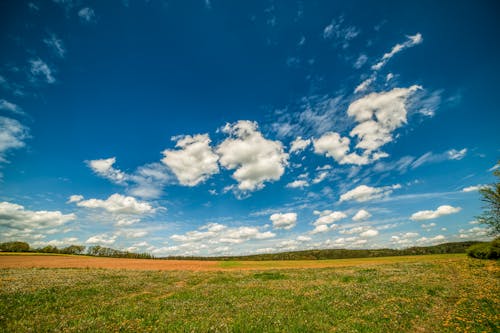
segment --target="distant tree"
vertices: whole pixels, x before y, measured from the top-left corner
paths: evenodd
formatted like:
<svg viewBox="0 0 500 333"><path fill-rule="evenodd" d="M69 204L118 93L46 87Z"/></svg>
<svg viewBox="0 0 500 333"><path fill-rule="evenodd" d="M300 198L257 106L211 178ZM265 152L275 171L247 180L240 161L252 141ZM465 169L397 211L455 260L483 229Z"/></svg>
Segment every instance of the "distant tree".
<svg viewBox="0 0 500 333"><path fill-rule="evenodd" d="M85 250L85 246L77 245L71 245L60 250L61 253L66 254L72 254L77 255L82 254Z"/></svg>
<svg viewBox="0 0 500 333"><path fill-rule="evenodd" d="M479 191L482 196L481 200L485 203L484 208L482 215L478 216L477 219L481 224L485 224L491 226L491 235L500 235L500 161L497 162L497 169L493 173L497 178L498 176L498 181L490 186L481 188Z"/></svg>
<svg viewBox="0 0 500 333"><path fill-rule="evenodd" d="M30 251L30 247L28 243L24 242L14 241L15 242L10 242L0 243L0 251L7 252L28 252Z"/></svg>

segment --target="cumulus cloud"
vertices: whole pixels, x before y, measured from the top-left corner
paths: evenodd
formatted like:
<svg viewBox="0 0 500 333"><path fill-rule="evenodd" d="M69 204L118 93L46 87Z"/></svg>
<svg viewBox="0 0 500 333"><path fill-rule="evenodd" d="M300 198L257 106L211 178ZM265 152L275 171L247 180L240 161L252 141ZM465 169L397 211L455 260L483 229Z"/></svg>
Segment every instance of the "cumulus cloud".
<svg viewBox="0 0 500 333"><path fill-rule="evenodd" d="M23 125L18 121L14 119L9 118L0 116L0 162L7 162L5 156L9 150L21 148L25 146L24 140L29 137L28 132L28 128Z"/></svg>
<svg viewBox="0 0 500 333"><path fill-rule="evenodd" d="M64 214L59 211L33 211L25 209L22 205L6 202L0 202L0 226L3 226L14 229L34 229L49 228L59 226L76 219L76 215L72 213L70 214Z"/></svg>
<svg viewBox="0 0 500 333"><path fill-rule="evenodd" d="M349 153L350 147L350 139L347 137L341 137L339 133L333 132L328 132L319 138L313 140L314 150L315 154L323 154L328 157L332 157L340 164L347 164L364 165L370 162L367 156L361 156L355 153Z"/></svg>
<svg viewBox="0 0 500 333"><path fill-rule="evenodd" d="M291 182L286 185L287 188L303 188L309 186L309 183L305 180L296 180L292 182Z"/></svg>
<svg viewBox="0 0 500 333"><path fill-rule="evenodd" d="M99 159L87 161L88 166L98 175L109 180L118 184L122 184L128 179L127 175L123 172L113 167L116 161L115 157L104 159Z"/></svg>
<svg viewBox="0 0 500 333"><path fill-rule="evenodd" d="M67 203L73 203L78 202L84 199L85 198L81 195L71 195L68 199Z"/></svg>
<svg viewBox="0 0 500 333"><path fill-rule="evenodd" d="M443 216L451 214L457 213L462 209L459 207L455 207L448 205L441 205L443 206L439 206L436 210L427 210L419 211L413 214L410 218L412 220L417 221L435 219L440 217Z"/></svg>
<svg viewBox="0 0 500 333"><path fill-rule="evenodd" d="M80 196L73 196L69 198L81 199L77 201L75 201L77 206L82 207L93 209L102 209L110 213L118 214L133 215L139 215L153 213L156 211L149 203L135 199L134 197L128 196L124 196L120 194L115 193L109 197L105 200L98 199L94 199L82 200L83 198Z"/></svg>
<svg viewBox="0 0 500 333"><path fill-rule="evenodd" d="M95 235L88 238L85 243L88 244L98 244L108 246L114 244L116 240L117 236L115 235L111 236L106 234L98 234L100 235Z"/></svg>
<svg viewBox="0 0 500 333"><path fill-rule="evenodd" d="M308 147L311 142L311 140L309 139L301 139L303 138L299 136L291 143L290 152L291 153L296 153L301 151Z"/></svg>
<svg viewBox="0 0 500 333"><path fill-rule="evenodd" d="M334 223L339 221L347 217L347 216L344 212L338 211L324 210L322 211L314 211L314 215L318 215L319 216L313 223L313 225L317 227L320 226L326 226L331 225L331 227L337 227ZM325 228L321 228L319 229L323 229Z"/></svg>
<svg viewBox="0 0 500 333"><path fill-rule="evenodd" d="M258 129L257 123L249 121L239 121L233 124L226 124L222 131L230 136L219 145L216 151L220 156L220 164L225 168L231 170L236 169L232 176L238 183L238 189L242 191L254 191L264 187L264 183L268 181L279 180L283 174L288 161L288 154L284 153L282 142L265 139L262 134Z"/></svg>
<svg viewBox="0 0 500 333"><path fill-rule="evenodd" d="M210 146L211 141L208 134L199 134L193 136L187 135L182 137L177 141L176 146L181 149L175 150L167 150L163 151L164 158L161 161L172 170L176 176L181 185L194 186L207 180L210 176L219 172L219 168L217 162L219 157L213 152Z"/></svg>
<svg viewBox="0 0 500 333"><path fill-rule="evenodd" d="M270 220L271 220L274 228L277 229L283 229L287 230L291 229L296 226L297 220L297 214L295 213L275 213L270 216Z"/></svg>
<svg viewBox="0 0 500 333"><path fill-rule="evenodd" d="M348 107L347 114L355 119L359 123L350 132L350 137L357 137L358 141L355 148L363 149L367 154L375 151L387 143L393 141L392 132L407 122L407 102L409 97L416 91L423 88L416 85L407 88L395 88L389 91L377 93L372 93L354 101Z"/></svg>
<svg viewBox="0 0 500 333"><path fill-rule="evenodd" d="M31 59L30 61L31 67L31 74L34 76L41 76L46 82L50 84L55 83L55 79L53 75L53 70L43 61L39 58L35 59Z"/></svg>
<svg viewBox="0 0 500 333"><path fill-rule="evenodd" d="M351 201L364 202L383 198L388 196L396 189L400 189L402 185L396 184L395 185L382 187L372 187L364 185L357 186L357 187L341 195L339 202L347 201Z"/></svg>
<svg viewBox="0 0 500 333"><path fill-rule="evenodd" d="M390 52L384 54L380 60L375 64L372 67L373 70L377 71L381 69L393 56L402 51L406 49L414 46L419 44L423 42L422 34L418 33L412 36L407 36L407 40L404 43L400 44L399 43L394 46L393 47Z"/></svg>
<svg viewBox="0 0 500 333"><path fill-rule="evenodd" d="M234 227L230 227L217 223L210 223L200 227L196 230L190 231L183 234L175 234L170 237L174 241L182 243L180 246L172 247L168 250L175 251L182 249L187 250L199 250L207 247L206 243L211 245L228 244L240 244L252 240L262 240L272 238L277 235L269 231L260 231L258 227L250 227L246 226ZM206 245L203 248L202 245Z"/></svg>
<svg viewBox="0 0 500 333"><path fill-rule="evenodd" d="M353 216L352 220L355 221L360 221L365 220L371 217L372 215L367 211L363 209L361 209Z"/></svg>
<svg viewBox="0 0 500 333"><path fill-rule="evenodd" d="M373 237L378 235L380 233L377 230L373 229L369 229L365 231L361 233L360 232L360 237L366 238L367 237Z"/></svg>

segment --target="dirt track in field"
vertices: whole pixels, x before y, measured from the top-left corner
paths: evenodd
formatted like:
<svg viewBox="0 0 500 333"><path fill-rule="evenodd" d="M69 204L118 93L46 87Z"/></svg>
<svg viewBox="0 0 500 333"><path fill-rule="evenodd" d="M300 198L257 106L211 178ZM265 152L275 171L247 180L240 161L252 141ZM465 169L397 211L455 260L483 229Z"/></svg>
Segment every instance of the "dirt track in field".
<svg viewBox="0 0 500 333"><path fill-rule="evenodd" d="M219 263L215 261L168 260L133 259L117 258L106 258L79 256L23 255L0 255L0 268L97 268L120 269L143 270L179 270L200 271L215 270L219 269Z"/></svg>

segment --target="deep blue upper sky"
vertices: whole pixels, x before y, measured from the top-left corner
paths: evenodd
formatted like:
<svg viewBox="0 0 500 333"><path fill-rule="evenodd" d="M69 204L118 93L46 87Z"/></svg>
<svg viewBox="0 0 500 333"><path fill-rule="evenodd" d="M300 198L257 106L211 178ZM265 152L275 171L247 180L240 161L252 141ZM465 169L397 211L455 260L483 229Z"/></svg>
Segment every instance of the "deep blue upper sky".
<svg viewBox="0 0 500 333"><path fill-rule="evenodd" d="M498 42L500 6L494 1L422 1L414 3L387 1L249 1L113 1L56 0L50 1L3 1L0 6L0 241L23 240L35 245L97 244L133 251L147 251L158 255L185 254L217 255L335 247L403 247L486 237L487 230L473 220L482 211L477 188L493 182L492 169L500 157L497 99L500 51Z"/></svg>

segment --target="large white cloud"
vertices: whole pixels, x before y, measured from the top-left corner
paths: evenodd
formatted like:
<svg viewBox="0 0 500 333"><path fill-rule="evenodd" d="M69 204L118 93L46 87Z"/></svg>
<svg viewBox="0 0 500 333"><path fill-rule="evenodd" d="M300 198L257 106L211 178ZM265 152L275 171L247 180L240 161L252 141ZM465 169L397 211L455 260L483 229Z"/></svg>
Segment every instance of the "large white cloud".
<svg viewBox="0 0 500 333"><path fill-rule="evenodd" d="M5 117L0 117L0 162L6 162L5 155L9 150L21 148L25 146L24 140L28 137L28 128L23 125L19 122L17 120Z"/></svg>
<svg viewBox="0 0 500 333"><path fill-rule="evenodd" d="M384 145L393 140L392 132L407 122L407 101L411 94L420 89L420 86L414 85L408 88L395 88L386 92L372 93L354 101L348 107L347 114L355 119L359 123L350 131L350 136L359 138L355 148L363 149L367 154L377 150Z"/></svg>
<svg viewBox="0 0 500 333"><path fill-rule="evenodd" d="M270 216L270 220L271 220L274 228L277 229L283 229L287 230L291 229L296 226L297 220L297 214L295 213L275 213Z"/></svg>
<svg viewBox="0 0 500 333"><path fill-rule="evenodd" d="M350 149L350 139L347 137L341 137L338 133L334 132L328 132L324 134L324 135L317 139L313 140L314 149L315 153L320 154L324 154L328 157L332 157L340 164L351 164L362 165L366 164L370 161L367 156L361 156L355 153L349 153Z"/></svg>
<svg viewBox="0 0 500 333"><path fill-rule="evenodd" d="M284 153L282 142L265 139L262 134L258 129L257 123L249 121L239 121L233 124L226 124L222 131L230 136L219 145L216 151L220 156L220 164L224 167L231 170L236 169L232 177L238 181L238 189L242 191L254 191L263 188L266 181L278 180L283 175L288 159L288 154Z"/></svg>
<svg viewBox="0 0 500 333"><path fill-rule="evenodd" d="M154 213L155 209L148 203L144 201L140 201L133 197L129 196L125 196L115 193L105 200L97 199L93 199L83 200L83 197L79 196L71 196L70 201L76 202L76 206L94 209L103 209L109 213L129 215L138 215Z"/></svg>
<svg viewBox="0 0 500 333"><path fill-rule="evenodd" d="M364 202L376 199L384 198L392 193L394 189L398 189L401 188L401 185L397 184L396 185L381 187L372 187L364 185L357 186L357 187L345 193L340 196L340 202L347 201L351 201L351 200L359 202Z"/></svg>
<svg viewBox="0 0 500 333"><path fill-rule="evenodd" d="M164 158L162 160L174 173L182 185L190 186L194 186L208 179L210 176L219 172L219 168L217 162L219 157L213 152L210 146L211 141L208 134L199 134L194 136L186 135L178 140L176 146L181 149L175 150L167 150L163 151Z"/></svg>
<svg viewBox="0 0 500 333"><path fill-rule="evenodd" d="M441 205L443 206L439 206L436 210L427 210L419 211L413 214L410 218L412 220L417 221L435 219L440 217L446 215L457 213L461 210L461 207L455 207L448 205Z"/></svg>
<svg viewBox="0 0 500 333"><path fill-rule="evenodd" d="M33 211L25 209L22 205L15 204L7 202L0 202L0 226L4 226L15 229L32 229L49 228L59 226L76 219L76 215L72 213L70 214L64 214L59 211Z"/></svg>

